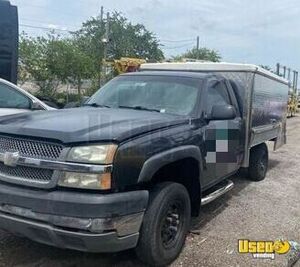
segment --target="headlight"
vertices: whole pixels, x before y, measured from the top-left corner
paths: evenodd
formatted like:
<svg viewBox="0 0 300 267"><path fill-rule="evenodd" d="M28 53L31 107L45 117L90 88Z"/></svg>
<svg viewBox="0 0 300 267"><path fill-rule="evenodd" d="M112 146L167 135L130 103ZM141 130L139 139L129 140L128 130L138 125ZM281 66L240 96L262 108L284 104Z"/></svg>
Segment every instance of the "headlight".
<svg viewBox="0 0 300 267"><path fill-rule="evenodd" d="M62 177L58 180L58 185L65 187L77 188L86 189L97 189L106 190L111 189L111 173L97 174L86 173L64 172Z"/></svg>
<svg viewBox="0 0 300 267"><path fill-rule="evenodd" d="M67 161L75 162L80 163L103 164L112 164L113 160L117 147L116 145L112 144L108 145L101 145L81 146L72 148L69 152L67 156Z"/></svg>

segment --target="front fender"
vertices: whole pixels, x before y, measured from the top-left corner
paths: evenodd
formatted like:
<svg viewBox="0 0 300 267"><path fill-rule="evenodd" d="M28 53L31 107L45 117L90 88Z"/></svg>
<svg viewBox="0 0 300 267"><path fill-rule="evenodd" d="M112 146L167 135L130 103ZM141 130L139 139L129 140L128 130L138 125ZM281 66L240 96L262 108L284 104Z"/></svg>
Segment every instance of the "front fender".
<svg viewBox="0 0 300 267"><path fill-rule="evenodd" d="M150 182L152 178L157 171L164 166L171 163L184 159L189 158L193 158L199 162L200 173L202 173L203 166L202 165L202 158L201 153L199 147L191 145L182 146L171 149L160 153L153 156L147 160L144 163L138 179L138 183Z"/></svg>

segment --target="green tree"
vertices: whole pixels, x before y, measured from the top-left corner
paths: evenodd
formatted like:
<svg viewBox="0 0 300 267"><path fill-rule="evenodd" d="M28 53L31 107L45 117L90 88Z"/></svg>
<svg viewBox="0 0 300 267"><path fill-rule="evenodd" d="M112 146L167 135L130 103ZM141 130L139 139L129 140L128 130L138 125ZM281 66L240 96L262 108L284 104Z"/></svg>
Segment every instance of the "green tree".
<svg viewBox="0 0 300 267"><path fill-rule="evenodd" d="M101 17L92 18L85 22L80 30L74 33L74 36L78 43L87 54L93 59L94 71L96 77L100 80L103 63L105 46L106 44L107 53L106 57L107 61L124 57L131 57L147 59L151 61L158 61L164 58L163 52L159 48L159 42L153 33L149 31L141 24L137 24L135 25L129 22L124 16L117 12L114 12L110 18L109 23L109 39L107 44L103 43L102 41L105 36L105 33L108 21L106 20L101 21Z"/></svg>
<svg viewBox="0 0 300 267"><path fill-rule="evenodd" d="M89 79L93 77L93 61L91 57L84 51L81 48L78 44L74 39L61 39L54 42L49 43L49 51L51 51L49 59L49 68L56 77L63 83L70 83L77 87L79 98L82 94L81 90L83 79Z"/></svg>
<svg viewBox="0 0 300 267"><path fill-rule="evenodd" d="M18 84L22 85L21 86L25 84L26 82L30 80L30 76L29 72L25 69L24 63L23 65L20 61L19 63L18 68Z"/></svg>
<svg viewBox="0 0 300 267"><path fill-rule="evenodd" d="M19 54L20 64L25 72L29 73L34 80L35 84L39 87L41 94L45 96L52 96L54 95L59 84L59 82L56 76L49 67L49 60L52 56L53 51L49 49L49 44L59 38L50 33L47 37L30 37L23 33L20 38L19 50Z"/></svg>
<svg viewBox="0 0 300 267"><path fill-rule="evenodd" d="M123 16L120 13L114 12L109 20L109 25L107 20L101 20L100 17L90 19L84 23L81 29L67 38L63 38L53 32L43 37L30 37L22 33L20 40L20 65L22 68L22 81L28 77L32 78L40 89L39 95L54 97L58 87L62 83L71 83L77 87L79 96L81 95L81 88L83 80L88 79L93 81L97 88L102 76L106 77L106 73L102 73L104 58L109 61L123 57L133 57L147 59L151 61L157 61L163 59L163 53L159 48L159 42L153 33L149 31L141 24L132 24ZM109 26L109 38L108 43L104 43L103 39L106 35L106 29L108 24Z"/></svg>
<svg viewBox="0 0 300 267"><path fill-rule="evenodd" d="M178 56L173 57L173 59L179 61L186 58L187 59L202 60L216 62L220 62L220 61L222 58L219 53L218 51L206 48L203 47L198 49L196 48L189 50L183 54Z"/></svg>
<svg viewBox="0 0 300 267"><path fill-rule="evenodd" d="M164 58L163 52L159 48L159 42L152 32L147 30L144 25L140 24L135 25L129 22L126 18L119 14L120 13L115 12L112 16L110 23L110 42L108 48L108 54L109 58L114 59L118 59L121 57L135 57L140 58L147 59L151 61L158 61Z"/></svg>
<svg viewBox="0 0 300 267"><path fill-rule="evenodd" d="M20 65L24 71L32 77L40 90L39 94L43 96L48 96L53 97L59 84L69 82L77 87L79 96L81 96L81 92L82 80L93 78L93 61L91 57L83 51L76 41L73 39L62 38L52 33L47 35L46 37L39 37L35 38L24 35L21 36L20 45Z"/></svg>

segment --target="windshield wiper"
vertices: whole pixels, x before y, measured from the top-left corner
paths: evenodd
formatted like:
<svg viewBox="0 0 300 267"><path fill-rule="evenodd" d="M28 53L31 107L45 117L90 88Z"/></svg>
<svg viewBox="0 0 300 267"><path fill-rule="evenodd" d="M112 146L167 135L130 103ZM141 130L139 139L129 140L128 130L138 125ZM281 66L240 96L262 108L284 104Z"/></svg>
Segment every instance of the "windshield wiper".
<svg viewBox="0 0 300 267"><path fill-rule="evenodd" d="M111 107L107 105L103 105L95 103L89 103L91 104L88 103L83 105L84 106L89 106L99 108L111 108Z"/></svg>
<svg viewBox="0 0 300 267"><path fill-rule="evenodd" d="M131 109L138 110L149 111L153 112L157 112L161 113L161 111L157 109L149 108L141 106L118 106L118 108Z"/></svg>

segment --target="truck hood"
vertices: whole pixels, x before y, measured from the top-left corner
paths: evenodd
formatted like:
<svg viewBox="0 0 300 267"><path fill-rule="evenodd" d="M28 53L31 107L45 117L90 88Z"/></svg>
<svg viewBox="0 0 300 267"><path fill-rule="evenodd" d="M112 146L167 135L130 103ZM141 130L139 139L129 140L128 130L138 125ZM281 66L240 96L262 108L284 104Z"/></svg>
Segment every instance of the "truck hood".
<svg viewBox="0 0 300 267"><path fill-rule="evenodd" d="M103 141L112 141L121 142L138 135L165 128L188 123L188 119L185 117L177 116L155 112L151 112L138 110L122 109L100 108L85 107L65 110L60 110L44 112L32 112L4 117L0 118L0 133L4 134L33 137L44 138L58 140L66 144L71 143L81 143Z"/></svg>

